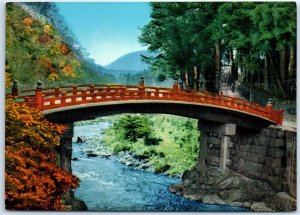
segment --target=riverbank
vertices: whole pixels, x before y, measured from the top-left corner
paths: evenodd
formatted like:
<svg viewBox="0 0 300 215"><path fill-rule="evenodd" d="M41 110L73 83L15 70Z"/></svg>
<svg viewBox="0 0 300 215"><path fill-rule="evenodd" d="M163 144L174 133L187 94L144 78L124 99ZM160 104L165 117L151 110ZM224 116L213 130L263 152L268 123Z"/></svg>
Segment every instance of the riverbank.
<svg viewBox="0 0 300 215"><path fill-rule="evenodd" d="M221 212L248 211L243 208L230 206L205 204L176 195L168 191L169 186L179 183L181 179L177 177L172 177L161 174L154 174L151 170L146 168L143 172L135 166L134 161L132 165L126 166L120 162L120 157L116 157L108 149L104 147L101 141L101 131L109 125L104 122L98 125L80 126L75 126L74 130L75 138L75 142L77 136L81 136L86 141L83 143L73 143L73 152L72 171L80 180L80 186L75 191L75 196L86 203L88 211L133 212L143 211L152 212L174 212L217 211ZM92 133L99 133L100 135L89 135ZM90 134L85 136L83 134Z"/></svg>
<svg viewBox="0 0 300 215"><path fill-rule="evenodd" d="M199 169L197 165L190 171L188 171L183 174L181 183L169 187L170 192L177 194L189 199L205 203L234 206L249 208L249 210L257 212L294 211L296 210L296 199L293 198L286 193L282 192L276 193L267 183L247 177L238 173L229 170L224 173L218 168L212 167L205 169Z"/></svg>
<svg viewBox="0 0 300 215"><path fill-rule="evenodd" d="M86 154L87 158L94 157L100 157L108 159L112 156L115 156L119 162L127 166L134 167L134 168L153 173L155 173L155 171L148 159L147 157L133 153L129 151L122 151L115 153L114 153L112 149L108 148L103 145L98 143L102 141L102 139L101 135L97 136L91 137L83 136L80 137L83 139L83 144L87 146L82 152L82 153ZM71 160L76 161L79 159L75 157ZM160 174L168 175L170 175L164 172L163 172ZM178 178L181 175L177 175ZM175 177L177 176L172 175Z"/></svg>
<svg viewBox="0 0 300 215"><path fill-rule="evenodd" d="M195 201L210 204L237 206L247 208L252 211L293 211L296 207L296 200L292 198L285 193L281 192L277 193L267 184L257 180L251 179L234 172L228 172L224 174L218 169L209 169L206 171L197 169L197 165L191 170L185 172L182 176L182 182L176 185L170 186L169 190L173 193ZM111 159L114 157L121 163L128 166L148 172L155 172L148 160L149 159L131 152L126 151L119 152L114 154L112 150L104 146L101 142L102 139L101 136L83 137L85 140L85 146L82 152L87 158L101 157L107 159ZM74 161L79 158L74 157ZM179 178L181 175L177 175Z"/></svg>

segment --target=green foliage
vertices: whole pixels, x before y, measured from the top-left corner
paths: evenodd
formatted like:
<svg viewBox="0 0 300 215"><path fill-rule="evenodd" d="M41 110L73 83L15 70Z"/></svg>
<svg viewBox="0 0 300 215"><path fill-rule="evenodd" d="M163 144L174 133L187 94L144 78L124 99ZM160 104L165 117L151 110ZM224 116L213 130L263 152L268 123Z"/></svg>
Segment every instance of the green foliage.
<svg viewBox="0 0 300 215"><path fill-rule="evenodd" d="M151 165L157 173L162 173L164 172L171 175L177 175L182 173L186 170L192 168L197 160L199 149L197 124L197 120L168 115L149 115L145 116L137 115L125 115L115 120L111 128L107 129L103 139L106 145L116 153L123 151L131 151L141 158L148 158ZM134 140L131 135L126 135L125 130L129 128L135 130L135 126L127 126L131 121L145 128L139 130L144 135L136 135ZM147 125L144 123L150 123ZM148 131L145 134L144 131Z"/></svg>
<svg viewBox="0 0 300 215"><path fill-rule="evenodd" d="M292 2L187 2L183 3L171 2L155 2L151 4L152 9L150 22L143 27L140 39L141 44L148 46L148 50L159 53L156 57L144 58L144 61L150 65L153 71L160 75L175 79L180 78L185 81L187 87L196 89L202 85L196 82L200 73L204 81L204 89L212 92L218 83L218 75L221 63L231 65L231 76L237 80L237 66L242 70L240 80L251 87L262 88L285 98L295 98L295 93L292 89L296 83L295 57L296 41L296 4ZM194 74L194 67L198 68L198 74Z"/></svg>
<svg viewBox="0 0 300 215"><path fill-rule="evenodd" d="M23 10L20 6L15 3L7 3L6 12L6 71L7 83L6 87L9 87L11 79L18 79L21 88L33 87L37 80L41 80L49 86L71 83L81 83L87 80L100 80L101 78L98 73L88 70L87 64L83 61L78 59L67 43L63 39L59 32L49 23L36 17L32 17L27 11Z"/></svg>
<svg viewBox="0 0 300 215"><path fill-rule="evenodd" d="M152 122L146 116L134 115L125 115L115 122L113 126L115 130L121 129L119 131L122 139L130 141L137 141L137 139L142 138L149 138L151 134L152 129L151 128Z"/></svg>

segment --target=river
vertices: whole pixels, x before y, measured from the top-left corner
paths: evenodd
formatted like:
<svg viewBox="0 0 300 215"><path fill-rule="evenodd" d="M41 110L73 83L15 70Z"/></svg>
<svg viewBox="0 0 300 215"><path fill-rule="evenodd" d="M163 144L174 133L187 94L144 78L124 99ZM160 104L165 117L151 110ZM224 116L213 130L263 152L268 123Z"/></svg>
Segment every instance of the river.
<svg viewBox="0 0 300 215"><path fill-rule="evenodd" d="M176 195L168 191L168 187L172 184L179 183L181 179L143 171L121 164L115 156L111 156L107 158L101 157L88 157L87 152L94 151L98 147L101 151L101 143L95 140L93 143L83 144L73 143L73 158L78 158L72 162L72 168L73 174L77 176L80 180L80 187L75 190L75 197L85 202L89 211L124 212L142 212L140 211L154 212L197 211L246 211L246 209L237 207L214 205L210 205L192 201ZM102 122L97 125L87 125L75 126L74 131L74 137L81 136L92 138L96 138L110 124Z"/></svg>

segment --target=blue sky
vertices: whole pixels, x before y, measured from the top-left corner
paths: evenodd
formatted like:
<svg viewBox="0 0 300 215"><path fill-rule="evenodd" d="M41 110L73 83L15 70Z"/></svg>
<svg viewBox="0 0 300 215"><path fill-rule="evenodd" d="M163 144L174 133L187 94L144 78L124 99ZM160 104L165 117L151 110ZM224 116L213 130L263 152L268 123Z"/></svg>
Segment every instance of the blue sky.
<svg viewBox="0 0 300 215"><path fill-rule="evenodd" d="M133 51L144 50L147 48L140 45L137 38L140 33L139 27L141 28L150 21L150 5L146 2L85 2L57 2L61 15L64 16L65 20L76 36L81 44L90 54L91 58L95 59L95 62L101 65L107 65L119 57Z"/></svg>

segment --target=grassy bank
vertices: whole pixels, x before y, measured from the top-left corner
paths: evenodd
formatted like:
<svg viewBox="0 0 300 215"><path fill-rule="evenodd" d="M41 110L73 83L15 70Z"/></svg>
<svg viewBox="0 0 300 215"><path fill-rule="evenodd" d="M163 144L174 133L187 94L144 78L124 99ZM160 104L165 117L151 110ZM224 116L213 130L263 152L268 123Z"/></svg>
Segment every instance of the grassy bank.
<svg viewBox="0 0 300 215"><path fill-rule="evenodd" d="M182 117L167 115L146 115L136 114L134 115L122 115L119 117L114 119L111 127L106 130L103 140L106 146L110 148L116 153L123 151L129 151L134 153L142 158L146 158L157 173L164 173L172 175L177 175L194 166L198 156L199 147L198 140L199 133L197 130L197 120Z"/></svg>

